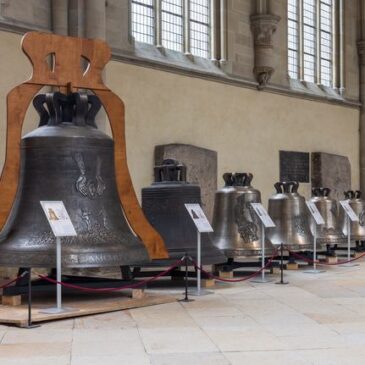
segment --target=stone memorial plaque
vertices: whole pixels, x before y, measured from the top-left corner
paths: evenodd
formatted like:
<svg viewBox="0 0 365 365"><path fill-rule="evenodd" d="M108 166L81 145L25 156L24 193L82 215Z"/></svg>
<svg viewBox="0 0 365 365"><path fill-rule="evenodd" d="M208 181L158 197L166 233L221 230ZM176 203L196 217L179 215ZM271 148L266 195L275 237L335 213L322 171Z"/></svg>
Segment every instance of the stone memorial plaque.
<svg viewBox="0 0 365 365"><path fill-rule="evenodd" d="M343 192L351 189L351 166L348 157L344 156L320 152L312 152L312 175L311 177L312 187L326 187L331 189L331 197L338 200L344 199L344 195Z"/></svg>
<svg viewBox="0 0 365 365"><path fill-rule="evenodd" d="M280 163L280 181L294 181L306 183L309 183L309 153L304 152L284 151L279 151Z"/></svg>
<svg viewBox="0 0 365 365"><path fill-rule="evenodd" d="M210 221L212 219L215 193L217 189L217 152L212 150L207 149L196 146L184 144L169 144L165 145L159 145L155 147L155 164L157 165L161 164L164 159L170 158L175 159L187 166L187 180L188 182L200 185L201 191L202 207L206 215Z"/></svg>

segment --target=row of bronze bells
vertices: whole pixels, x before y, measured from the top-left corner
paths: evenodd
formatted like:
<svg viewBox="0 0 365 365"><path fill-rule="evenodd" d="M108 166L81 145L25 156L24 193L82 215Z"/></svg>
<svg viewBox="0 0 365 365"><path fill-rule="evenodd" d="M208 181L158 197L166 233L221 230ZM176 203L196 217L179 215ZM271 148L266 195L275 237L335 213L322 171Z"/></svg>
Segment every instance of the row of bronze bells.
<svg viewBox="0 0 365 365"><path fill-rule="evenodd" d="M350 221L350 230L351 240L358 241L365 241L365 200L362 199L360 191L354 191L350 190L345 192L344 191L345 199L348 200L349 204L359 218L359 222ZM347 227L347 218L344 213L343 208L340 211L340 222L343 233L346 235L348 234Z"/></svg>
<svg viewBox="0 0 365 365"><path fill-rule="evenodd" d="M233 258L239 256L255 256L261 254L261 236L260 223L251 206L252 202L261 203L260 192L251 186L252 174L248 173L227 173L222 176L226 184L223 188L217 191L215 198L213 221L214 232L212 236L214 244L225 253L226 257ZM305 198L298 193L299 184L295 182L279 182L274 185L277 193L269 199L268 212L277 227L268 228L265 240L265 251L269 256L272 251L273 245L285 244L293 250L307 250L313 247L313 237L315 226L305 202ZM337 202L329 197L330 190L325 188L316 188L312 190L314 197L310 200L315 203L326 223L317 228L317 242L319 246L342 243L346 242L346 238L342 232L338 217Z"/></svg>
<svg viewBox="0 0 365 365"><path fill-rule="evenodd" d="M249 173L227 173L223 175L225 186L216 192L213 219L213 243L223 251L228 258L254 256L261 255L261 224L250 203L261 203L261 193L251 186L253 175ZM265 244L265 254L271 255L273 251L273 246L283 244L288 245L294 250L300 250L311 249L313 242L313 238L310 228L310 221L304 197L298 194L298 183L294 182L275 183L277 193L269 199L268 212L277 227L266 229Z"/></svg>
<svg viewBox="0 0 365 365"><path fill-rule="evenodd" d="M39 202L47 200L64 202L78 235L74 237L64 237L62 247L62 263L64 267L78 268L135 265L147 264L150 260L144 245L130 229L122 211L116 185L114 165L114 143L112 139L96 128L95 117L101 106L99 99L95 96L78 93L66 95L57 92L36 96L33 103L40 116L39 127L21 138L21 169L20 182L15 201L8 220L0 235L0 265L23 267L56 267L56 261L54 237Z"/></svg>
<svg viewBox="0 0 365 365"><path fill-rule="evenodd" d="M39 127L21 139L21 170L20 183L15 202L8 220L0 235L0 265L23 267L54 267L56 261L53 235L39 202L43 200L63 200L79 235L63 239L63 266L76 268L131 265L140 266L149 262L148 254L143 244L130 229L121 208L115 180L114 161L114 141L96 128L95 117L101 106L99 99L92 95L76 93L67 96L60 93L50 93L36 96L33 103L40 116ZM256 256L261 254L261 234L260 223L251 206L251 202L261 202L260 192L251 186L252 174L240 173L226 173L223 177L226 185L216 192L213 221L214 233L202 235L202 264L208 264L225 262L222 252L228 257L245 256ZM198 185L186 183L186 167L174 160L165 160L162 165L155 167L155 181L150 187L142 189L142 206L146 216L164 240L169 253L169 261L179 259L186 254L196 257L197 230L183 204L190 203L201 203L200 189ZM313 241L309 216L304 198L298 194L298 184L294 182L275 183L277 192L269 201L269 213L277 227L268 229L265 244L266 254L271 255L273 246L283 243L297 250L310 249ZM318 233L318 243L339 243L344 238L336 223L336 201L329 199L329 189L316 189L312 199L327 222ZM352 208L360 215L360 223L351 227L353 239L364 239L365 202L360 198L360 193L346 192ZM166 260L157 263L167 264ZM342 228L346 233L346 224Z"/></svg>

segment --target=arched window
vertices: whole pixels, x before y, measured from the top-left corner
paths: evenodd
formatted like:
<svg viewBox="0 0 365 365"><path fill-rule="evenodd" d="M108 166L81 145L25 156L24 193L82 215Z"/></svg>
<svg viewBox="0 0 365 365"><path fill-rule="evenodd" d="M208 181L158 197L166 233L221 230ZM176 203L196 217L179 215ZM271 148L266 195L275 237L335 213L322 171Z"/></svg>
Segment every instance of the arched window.
<svg viewBox="0 0 365 365"><path fill-rule="evenodd" d="M288 72L290 77L294 79L298 79L331 87L335 86L333 80L335 58L334 57L334 37L335 21L334 16L335 0L288 0Z"/></svg>
<svg viewBox="0 0 365 365"><path fill-rule="evenodd" d="M141 42L151 44L173 50L206 58L210 58L210 39L211 27L210 12L211 0L131 0L131 18L132 34L135 40Z"/></svg>

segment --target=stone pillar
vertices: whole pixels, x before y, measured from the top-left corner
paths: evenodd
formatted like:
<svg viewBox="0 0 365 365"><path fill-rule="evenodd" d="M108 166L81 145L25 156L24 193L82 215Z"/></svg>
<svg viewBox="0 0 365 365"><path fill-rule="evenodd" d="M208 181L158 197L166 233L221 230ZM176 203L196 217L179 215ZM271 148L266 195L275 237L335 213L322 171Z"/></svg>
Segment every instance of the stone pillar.
<svg viewBox="0 0 365 365"><path fill-rule="evenodd" d="M275 69L273 39L273 34L276 30L280 17L269 13L269 4L267 0L256 0L256 5L255 14L250 16L251 24L251 28L254 39L254 50L255 54L254 69L253 71L256 79L259 84L259 88L263 88L269 81Z"/></svg>
<svg viewBox="0 0 365 365"><path fill-rule="evenodd" d="M69 15L68 13L69 21L69 35L75 37L84 37L84 16L85 18L84 9L84 0L69 0Z"/></svg>
<svg viewBox="0 0 365 365"><path fill-rule="evenodd" d="M56 34L64 35L68 35L68 1L62 0L52 0L51 6L52 8L52 31Z"/></svg>
<svg viewBox="0 0 365 365"><path fill-rule="evenodd" d="M359 62L360 80L360 99L361 103L360 112L360 121L359 125L360 133L360 190L365 192L365 0L360 0L360 21L361 31L358 33L362 36L358 43Z"/></svg>
<svg viewBox="0 0 365 365"><path fill-rule="evenodd" d="M360 131L360 190L365 192L365 40L358 41L358 48L360 60L360 99L361 103L360 112L360 123L359 127Z"/></svg>
<svg viewBox="0 0 365 365"><path fill-rule="evenodd" d="M85 3L85 37L90 38L97 38L105 40L106 38L106 4L105 0L87 0Z"/></svg>

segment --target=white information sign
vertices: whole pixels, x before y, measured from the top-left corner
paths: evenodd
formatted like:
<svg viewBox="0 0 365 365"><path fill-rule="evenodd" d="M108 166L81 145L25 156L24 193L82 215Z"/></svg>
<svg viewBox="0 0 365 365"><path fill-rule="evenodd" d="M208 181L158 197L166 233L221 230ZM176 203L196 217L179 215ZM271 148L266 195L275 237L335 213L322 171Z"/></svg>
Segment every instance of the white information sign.
<svg viewBox="0 0 365 365"><path fill-rule="evenodd" d="M325 222L317 207L314 202L310 201L306 201L306 204L309 210L317 225L321 225L326 223Z"/></svg>
<svg viewBox="0 0 365 365"><path fill-rule="evenodd" d="M185 206L194 222L199 232L203 233L206 232L213 232L213 229L210 224L204 212L200 206L199 204L185 204Z"/></svg>
<svg viewBox="0 0 365 365"><path fill-rule="evenodd" d="M40 201L40 203L46 216L49 223L53 232L56 237L71 236L76 236L77 234L72 223L64 205L62 201Z"/></svg>
<svg viewBox="0 0 365 365"><path fill-rule="evenodd" d="M253 208L263 224L267 228L271 227L275 227L275 223L274 223L269 215L266 210L261 203L251 203L252 208Z"/></svg>
<svg viewBox="0 0 365 365"><path fill-rule="evenodd" d="M347 200L341 200L343 201L339 201L339 202L343 208L350 219L350 220L356 222L354 221L359 221L359 219L355 212L354 212L352 208Z"/></svg>

